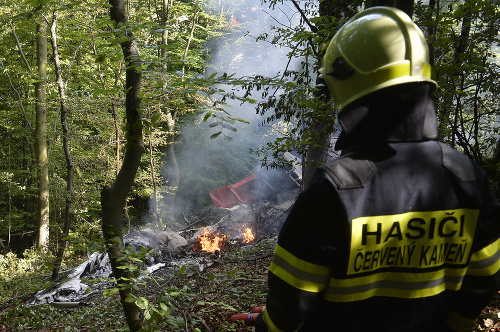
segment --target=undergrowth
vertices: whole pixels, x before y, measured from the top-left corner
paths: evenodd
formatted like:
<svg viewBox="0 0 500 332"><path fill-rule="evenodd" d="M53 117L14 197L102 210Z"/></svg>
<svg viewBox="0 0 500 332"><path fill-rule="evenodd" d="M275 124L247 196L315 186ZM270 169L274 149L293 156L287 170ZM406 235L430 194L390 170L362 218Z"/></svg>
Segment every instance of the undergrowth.
<svg viewBox="0 0 500 332"><path fill-rule="evenodd" d="M265 276L270 262L270 256L262 258L255 249L250 252L256 259L240 256L245 254L236 247L222 254L207 255L206 259L214 264L200 272L195 265L185 265L174 269L164 269L151 276L136 281L135 301L143 311L144 331L252 331L252 328L244 326L240 323L229 323L232 314L250 312L254 307L263 305L265 300L266 280ZM1 293L0 306L0 331L22 331L26 330L45 331L128 331L119 296L113 289L109 289L77 308L69 309L59 309L47 304L32 306L26 305L36 292L50 287L50 266L31 264L42 259L38 254L20 259L10 255L2 258L0 286ZM81 262L74 261L74 265Z"/></svg>
<svg viewBox="0 0 500 332"><path fill-rule="evenodd" d="M211 266L201 271L195 265L184 265L175 269L163 269L137 282L134 300L143 312L144 331L199 331L238 332L253 331L253 327L247 327L241 323L231 323L230 318L232 314L252 312L253 308L264 305L267 294L267 271L270 263L272 251L266 243L244 248L235 247L228 251L218 254L206 255L206 260L212 262ZM48 331L128 331L119 297L113 289L109 289L78 308L68 309L59 309L48 305L26 306L37 290L45 289L51 284L49 267L37 264L43 260L39 253L26 253L25 257L20 259L12 255L0 256L0 331L23 331L27 330ZM500 301L497 295L482 313L475 331L499 331L500 321L499 311Z"/></svg>

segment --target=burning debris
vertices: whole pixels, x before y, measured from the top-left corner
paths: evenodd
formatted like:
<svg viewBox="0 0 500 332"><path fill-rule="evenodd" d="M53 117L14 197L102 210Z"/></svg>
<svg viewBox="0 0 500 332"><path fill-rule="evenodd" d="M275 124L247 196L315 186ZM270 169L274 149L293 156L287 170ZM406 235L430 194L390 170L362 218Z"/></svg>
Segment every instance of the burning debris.
<svg viewBox="0 0 500 332"><path fill-rule="evenodd" d="M158 270L171 269L173 271L184 265L190 266L200 272L213 264L213 260L220 256L221 252L234 245L241 246L252 246L256 239L260 240L269 234L277 233L281 227L299 191L293 180L291 189L275 191L271 190L266 191L264 197L258 197L257 192L263 193L259 189L265 181L263 175L258 182L256 176L252 176L244 181L240 181L238 186L232 186L240 200L229 208L216 209L225 215L217 222L208 226L197 229L186 229L178 232L144 229L124 236L124 241L127 246L136 251L141 251L142 248L151 249L151 254L143 261L143 269L149 273L154 273ZM92 253L86 262L68 272L62 281L45 290L39 291L29 303L29 305L48 303L58 304L62 307L69 304L76 306L89 301L92 297L114 284L110 281L113 277L107 253ZM247 199L253 203L244 204L240 202ZM245 191L240 187L247 186ZM203 253L209 253L216 256L207 255Z"/></svg>
<svg viewBox="0 0 500 332"><path fill-rule="evenodd" d="M242 233L243 237L243 243L248 243L252 242L255 238L255 234L253 232L252 228L248 227L246 227L243 231ZM246 225L242 226L245 227L245 226Z"/></svg>
<svg viewBox="0 0 500 332"><path fill-rule="evenodd" d="M202 228L202 234L199 235L193 246L194 251L202 251L211 252L220 251L227 246L227 239L231 235L224 235L218 232L217 233L213 232L210 228Z"/></svg>
<svg viewBox="0 0 500 332"><path fill-rule="evenodd" d="M227 247L229 242L230 234L222 234L219 232L214 232L210 227L204 227L200 230L202 234L199 234L193 246L194 251L200 251L211 252L220 251ZM246 227L246 225L243 225L239 235L235 241L239 240L242 244L246 244L251 243L255 239L255 235L251 227Z"/></svg>

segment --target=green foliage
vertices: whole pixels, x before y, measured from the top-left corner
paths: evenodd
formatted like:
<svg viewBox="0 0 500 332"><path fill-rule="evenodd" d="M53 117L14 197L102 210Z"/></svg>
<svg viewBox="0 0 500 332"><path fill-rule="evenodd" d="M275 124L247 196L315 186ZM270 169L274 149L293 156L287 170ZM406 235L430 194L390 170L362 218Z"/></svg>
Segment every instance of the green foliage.
<svg viewBox="0 0 500 332"><path fill-rule="evenodd" d="M42 330L47 329L53 331L80 331L84 330L101 331L129 331L124 323L124 319L119 300L115 298L105 303L105 311L102 307L88 306L81 307L76 310L62 310L49 305L27 306L15 306L0 313L0 322L11 322L9 327L21 330L26 329L31 329Z"/></svg>
<svg viewBox="0 0 500 332"><path fill-rule="evenodd" d="M2 303L27 293L37 291L44 288L49 287L51 283L42 275L49 272L51 267L46 263L53 261L53 256L43 251L32 249L26 249L22 258L11 252L4 255L0 255L0 303Z"/></svg>
<svg viewBox="0 0 500 332"><path fill-rule="evenodd" d="M439 119L439 133L440 139L463 151L480 164L490 163L498 141L498 88L499 68L498 55L499 47L497 22L500 14L499 5L490 1L467 0L446 4L431 2L435 7L421 1L415 4L415 20L428 37L433 67L433 77L439 85L435 98ZM349 3L334 0L321 2L309 1L299 3L302 14L299 24L284 24L279 19L272 29L258 36L257 40L266 40L275 45L287 45L291 51L287 56L300 59L300 65L291 68L287 66L283 74L284 82L280 88L252 82L262 91L262 99L257 108L270 124L284 123L284 128L290 125L291 129L278 134L275 139L256 151L266 165L273 167L282 167L285 162L280 156L287 151L307 152L309 148L319 144L324 137L339 130L334 123L335 115L331 108L321 103L322 86L316 82L316 74L326 45L341 24L363 7L363 2ZM272 8L282 1L266 1Z"/></svg>
<svg viewBox="0 0 500 332"><path fill-rule="evenodd" d="M204 45L208 39L221 35L224 28L224 15L210 14L203 3L173 1L165 27L161 25L161 2L129 1L129 23L113 29L108 10L109 5L107 0L94 0L85 2L24 0L0 5L0 21L5 28L0 32L4 50L0 56L0 89L3 97L0 103L3 119L0 130L0 185L7 190L0 191L0 233L5 240L11 235L34 234L36 230L37 172L34 156L34 138L32 130L35 120L33 83L37 80L35 30L36 24L47 19L50 23L52 11L58 11L57 31L59 50L69 112L70 147L74 164L74 175L71 240L79 238L92 241L100 231L100 190L112 182L119 166L116 155L119 148L118 161L122 158L124 149L124 131L122 127L124 115L124 60L119 43L123 41L125 30L132 31L143 61L140 69L143 75L142 87L144 131L152 143L152 163L145 158L131 193L130 212L133 227L142 225L141 217L149 210L148 201L155 180L159 188L160 198L168 191L161 171L166 147L174 142L179 127L168 128L168 115L175 113L174 120L178 120L196 110L205 101L195 94L207 83L195 79L196 75L203 73L208 53ZM66 173L59 116L59 97L54 78L51 50L49 46L49 57L47 89L47 106L49 129L50 207L51 249L57 249L61 232L65 203ZM32 243L28 242L9 249L20 252ZM169 33L167 42L161 46L162 33L167 28ZM193 18L196 23L192 39L190 34ZM155 169L155 179L151 178L151 164ZM166 49L166 57L161 56L161 49ZM190 43L184 60L188 39Z"/></svg>
<svg viewBox="0 0 500 332"><path fill-rule="evenodd" d="M498 99L496 95L498 91L500 68L498 60L499 45L497 23L500 18L500 10L498 5L488 1L465 0L446 7L432 8L420 3L416 7L417 22L427 33L434 64L433 77L439 84L435 97L439 121L440 138L460 150L479 163L483 165L491 158L498 140Z"/></svg>
<svg viewBox="0 0 500 332"><path fill-rule="evenodd" d="M0 279L5 280L10 280L19 275L21 275L29 271L41 270L46 272L47 268L47 262L51 261L53 258L50 254L33 248L24 250L23 258L19 258L15 253L9 252L4 255L0 255Z"/></svg>

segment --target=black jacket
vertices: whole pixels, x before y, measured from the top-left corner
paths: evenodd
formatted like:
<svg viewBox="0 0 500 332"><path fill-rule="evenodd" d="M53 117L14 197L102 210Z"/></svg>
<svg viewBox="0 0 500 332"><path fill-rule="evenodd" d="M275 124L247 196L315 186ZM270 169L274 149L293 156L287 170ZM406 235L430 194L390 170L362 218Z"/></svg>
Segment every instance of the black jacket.
<svg viewBox="0 0 500 332"><path fill-rule="evenodd" d="M379 104L357 118L353 129L344 123L344 135L340 143L347 152L340 158L321 167L310 185L298 198L278 237L278 243L269 273L269 293L265 310L257 322L256 331L448 331L471 331L478 315L498 288L500 249L500 205L490 188L485 174L479 166L446 145L429 139L434 135L432 121L425 123L422 119L432 117L433 107L429 107L429 93L420 91L422 86L413 86L411 96L418 96L404 108L408 115L390 125L381 125L378 132L371 130L371 136L356 130L368 121L375 125L372 115L381 108ZM388 107L389 111L402 111L397 107ZM367 105L357 104L354 112Z"/></svg>

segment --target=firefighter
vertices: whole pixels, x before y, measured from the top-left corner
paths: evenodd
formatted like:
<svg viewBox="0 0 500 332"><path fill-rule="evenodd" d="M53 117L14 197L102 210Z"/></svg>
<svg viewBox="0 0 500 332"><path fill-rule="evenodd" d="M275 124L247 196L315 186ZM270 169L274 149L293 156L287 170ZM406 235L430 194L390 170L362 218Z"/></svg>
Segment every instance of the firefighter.
<svg viewBox="0 0 500 332"><path fill-rule="evenodd" d="M483 170L464 155L437 141L437 118L431 95L437 87L431 76L427 46L423 33L403 11L389 7L373 7L354 16L336 34L327 48L320 71L340 112L338 118L342 128L335 147L343 152L341 157L320 167L311 183L299 196L280 232L268 276L269 291L264 312L257 318L256 331L405 331L472 331L480 313L499 288L500 230L500 206Z"/></svg>

